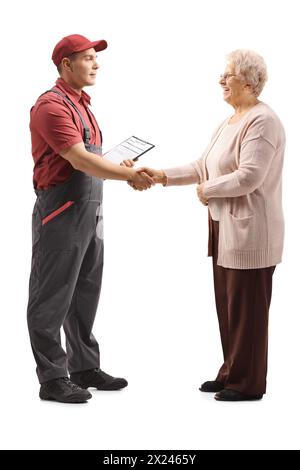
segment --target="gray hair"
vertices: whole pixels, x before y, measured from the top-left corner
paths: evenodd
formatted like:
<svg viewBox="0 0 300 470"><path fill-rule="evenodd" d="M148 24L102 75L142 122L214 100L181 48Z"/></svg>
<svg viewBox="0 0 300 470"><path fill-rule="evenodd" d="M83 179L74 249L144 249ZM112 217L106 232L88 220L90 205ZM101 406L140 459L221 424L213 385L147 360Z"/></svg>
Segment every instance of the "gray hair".
<svg viewBox="0 0 300 470"><path fill-rule="evenodd" d="M233 64L235 69L236 74L242 75L247 83L251 86L252 92L254 96L258 97L262 91L263 88L268 78L266 65L264 59L260 55L255 52L251 50L237 49L228 54L227 57L228 62Z"/></svg>

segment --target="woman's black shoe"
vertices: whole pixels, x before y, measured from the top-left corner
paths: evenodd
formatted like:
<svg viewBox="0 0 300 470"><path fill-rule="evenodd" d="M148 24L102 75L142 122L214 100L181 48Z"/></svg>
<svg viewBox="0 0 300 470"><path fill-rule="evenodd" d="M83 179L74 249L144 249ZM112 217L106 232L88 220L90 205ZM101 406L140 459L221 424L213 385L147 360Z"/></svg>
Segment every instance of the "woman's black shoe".
<svg viewBox="0 0 300 470"><path fill-rule="evenodd" d="M258 400L262 399L263 395L261 394L255 395L245 394L234 390L228 389L224 389L215 394L214 398L219 401L241 401L254 400Z"/></svg>
<svg viewBox="0 0 300 470"><path fill-rule="evenodd" d="M225 385L217 381L207 381L203 383L199 389L200 391L205 392L218 392L222 390L223 390L224 386Z"/></svg>

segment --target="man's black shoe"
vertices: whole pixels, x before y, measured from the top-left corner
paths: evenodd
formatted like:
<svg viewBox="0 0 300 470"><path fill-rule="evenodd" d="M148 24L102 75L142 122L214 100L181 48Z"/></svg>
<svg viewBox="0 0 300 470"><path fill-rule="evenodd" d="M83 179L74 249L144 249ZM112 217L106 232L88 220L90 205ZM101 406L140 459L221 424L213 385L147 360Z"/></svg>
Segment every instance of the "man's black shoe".
<svg viewBox="0 0 300 470"><path fill-rule="evenodd" d="M52 400L64 403L81 403L85 402L93 396L87 391L83 389L72 383L68 377L62 377L60 378L54 379L41 384L39 395L41 399L46 400Z"/></svg>
<svg viewBox="0 0 300 470"><path fill-rule="evenodd" d="M263 395L261 394L255 395L245 394L234 390L228 389L224 389L215 394L214 398L217 400L222 401L241 401L254 400L258 400L262 399Z"/></svg>
<svg viewBox="0 0 300 470"><path fill-rule="evenodd" d="M92 369L69 374L71 379L71 380L82 388L94 387L100 390L104 390L108 391L121 389L127 386L128 382L122 378L116 378L109 375L99 369Z"/></svg>
<svg viewBox="0 0 300 470"><path fill-rule="evenodd" d="M223 390L224 386L225 385L220 382L216 381L207 381L203 383L199 389L200 391L205 392L218 392L222 390Z"/></svg>

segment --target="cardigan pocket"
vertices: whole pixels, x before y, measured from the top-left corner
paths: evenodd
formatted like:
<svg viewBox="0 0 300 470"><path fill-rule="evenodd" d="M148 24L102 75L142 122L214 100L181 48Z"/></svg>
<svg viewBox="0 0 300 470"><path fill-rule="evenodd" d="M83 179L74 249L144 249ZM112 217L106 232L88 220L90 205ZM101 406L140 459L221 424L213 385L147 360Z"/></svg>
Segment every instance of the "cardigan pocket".
<svg viewBox="0 0 300 470"><path fill-rule="evenodd" d="M228 228L226 236L228 242L227 245L229 249L241 251L251 251L257 249L256 236L255 223L255 219L254 214L249 215L245 217L237 217L229 212Z"/></svg>

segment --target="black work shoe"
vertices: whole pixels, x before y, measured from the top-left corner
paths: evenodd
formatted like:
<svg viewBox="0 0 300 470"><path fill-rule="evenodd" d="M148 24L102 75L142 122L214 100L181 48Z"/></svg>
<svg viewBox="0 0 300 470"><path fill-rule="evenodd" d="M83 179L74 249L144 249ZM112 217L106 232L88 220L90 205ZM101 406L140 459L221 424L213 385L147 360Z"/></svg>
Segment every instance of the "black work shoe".
<svg viewBox="0 0 300 470"><path fill-rule="evenodd" d="M104 390L109 391L122 389L128 385L128 383L125 379L121 378L116 378L109 375L99 369L92 369L70 374L71 380L82 388L94 387L100 390Z"/></svg>
<svg viewBox="0 0 300 470"><path fill-rule="evenodd" d="M234 390L228 389L224 389L215 394L214 398L217 400L222 401L241 401L254 400L258 400L262 399L263 395L261 394L255 395L245 394Z"/></svg>
<svg viewBox="0 0 300 470"><path fill-rule="evenodd" d="M62 377L60 378L54 379L41 384L39 395L41 399L45 400L49 400L56 401L64 403L81 403L85 402L93 396L87 391L83 389L72 383L68 377Z"/></svg>
<svg viewBox="0 0 300 470"><path fill-rule="evenodd" d="M200 391L205 392L218 392L222 390L223 390L224 386L225 385L220 382L216 381L207 381L203 383L199 389Z"/></svg>

